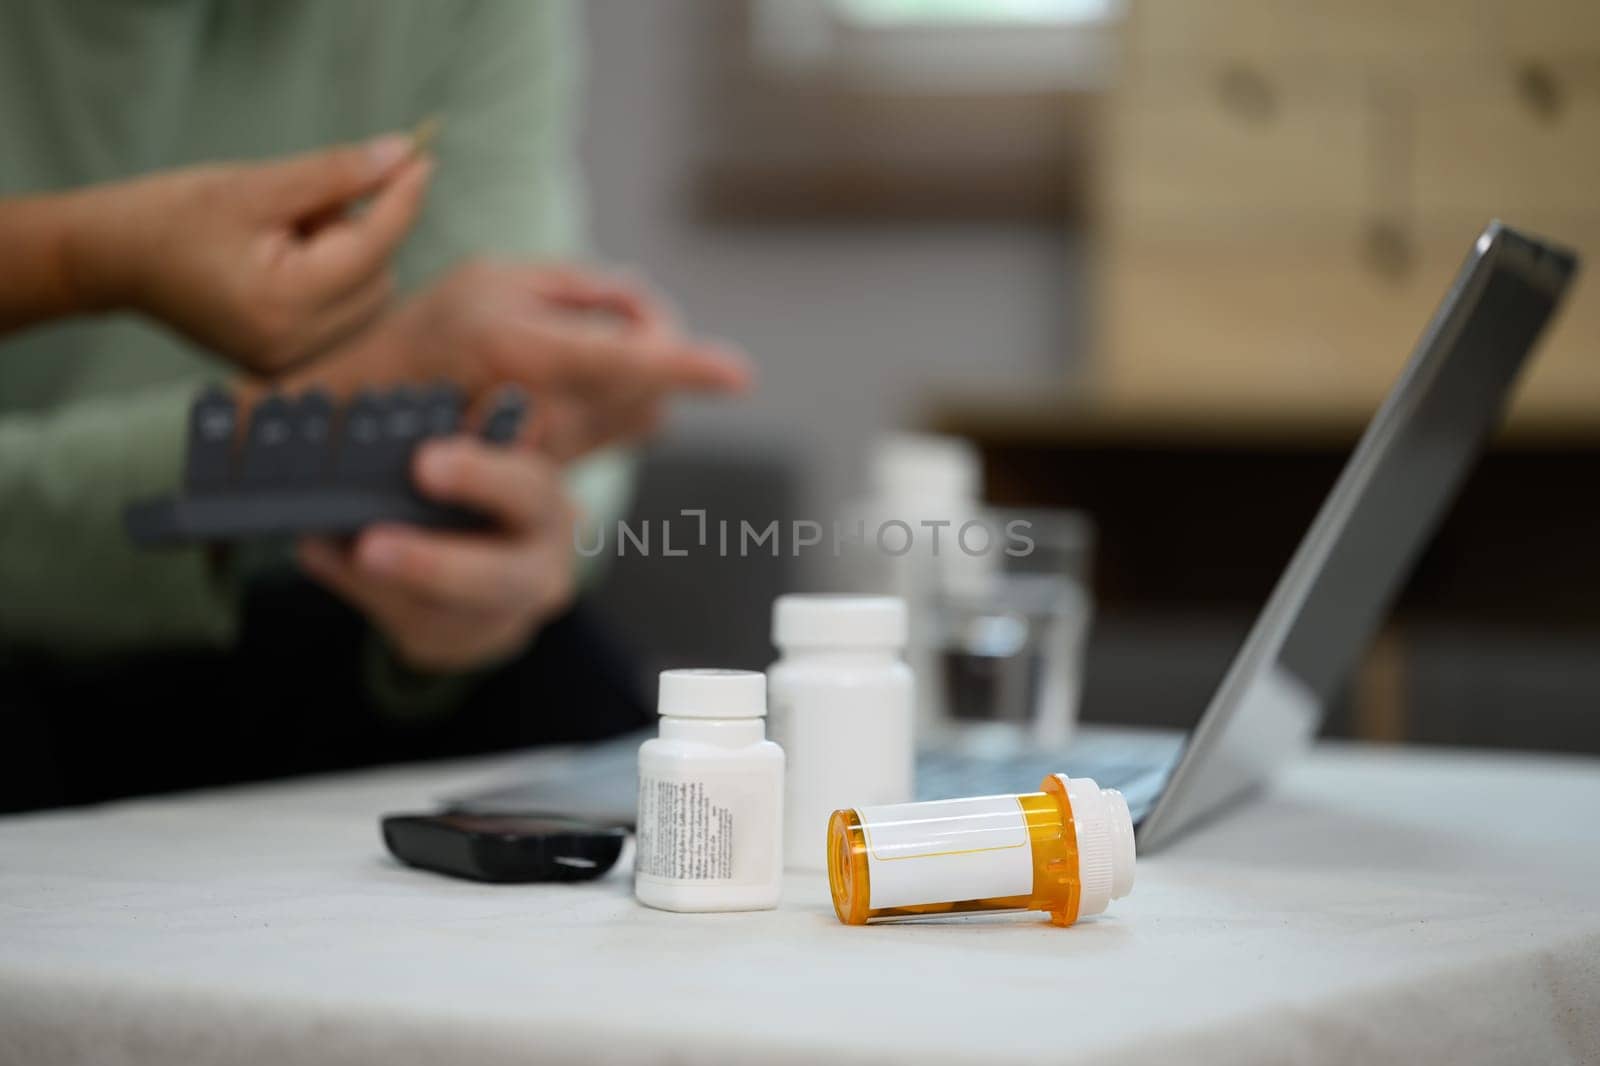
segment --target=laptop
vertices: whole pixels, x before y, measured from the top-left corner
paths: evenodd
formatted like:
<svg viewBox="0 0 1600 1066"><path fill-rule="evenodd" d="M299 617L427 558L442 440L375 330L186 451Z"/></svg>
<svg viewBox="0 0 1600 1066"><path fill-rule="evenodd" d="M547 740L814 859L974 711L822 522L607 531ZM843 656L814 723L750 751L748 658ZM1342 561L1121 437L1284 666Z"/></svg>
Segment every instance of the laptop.
<svg viewBox="0 0 1600 1066"><path fill-rule="evenodd" d="M1188 735L1088 732L1067 749L993 758L962 751L929 751L918 757L918 798L1005 793L1028 788L1049 773L1064 772L1122 790L1128 801L1141 851L1160 846L1246 797L1311 743L1329 702L1350 674L1503 413L1518 374L1577 271L1575 254L1493 221L1481 234L1394 386L1370 423L1212 697ZM446 799L456 809L490 812L548 811L631 824L639 735L541 759L538 770L511 787Z"/></svg>

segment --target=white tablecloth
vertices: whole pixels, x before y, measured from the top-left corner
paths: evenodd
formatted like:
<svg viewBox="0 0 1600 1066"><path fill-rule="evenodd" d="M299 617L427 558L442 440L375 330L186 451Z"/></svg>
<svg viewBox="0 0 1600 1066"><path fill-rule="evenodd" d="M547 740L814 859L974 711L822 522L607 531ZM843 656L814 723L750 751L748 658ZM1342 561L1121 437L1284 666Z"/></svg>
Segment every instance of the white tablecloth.
<svg viewBox="0 0 1600 1066"><path fill-rule="evenodd" d="M1268 796L1139 864L1136 890L1105 917L1060 931L1031 916L847 929L833 919L821 877L792 877L778 912L689 916L649 911L633 903L625 870L589 886L485 887L402 868L383 853L376 817L504 773L507 760L400 769L0 820L0 1061L7 1063L484 1063L552 1061L1038 1063L1479 1063L1600 1061L1600 761L1323 747L1291 771Z"/></svg>

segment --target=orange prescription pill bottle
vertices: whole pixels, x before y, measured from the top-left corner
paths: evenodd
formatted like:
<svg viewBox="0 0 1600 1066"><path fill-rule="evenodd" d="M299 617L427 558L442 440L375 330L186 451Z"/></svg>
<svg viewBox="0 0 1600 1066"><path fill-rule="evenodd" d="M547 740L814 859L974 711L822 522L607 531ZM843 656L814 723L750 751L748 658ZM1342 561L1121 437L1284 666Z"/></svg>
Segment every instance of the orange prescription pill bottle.
<svg viewBox="0 0 1600 1066"><path fill-rule="evenodd" d="M1131 892L1135 860L1133 825L1122 793L1099 787L1092 779L1046 776L1039 792L844 809L833 812L828 829L828 873L835 912L845 924L933 917L958 913L1033 910L1048 911L1053 925L1068 926L1081 917L1102 913L1111 901Z"/></svg>

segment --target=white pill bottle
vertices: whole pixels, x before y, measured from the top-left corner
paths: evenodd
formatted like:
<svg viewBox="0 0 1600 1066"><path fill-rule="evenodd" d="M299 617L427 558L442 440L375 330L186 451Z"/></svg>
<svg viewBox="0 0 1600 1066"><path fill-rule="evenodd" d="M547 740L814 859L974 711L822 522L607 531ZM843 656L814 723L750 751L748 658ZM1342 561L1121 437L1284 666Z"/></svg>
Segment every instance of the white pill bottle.
<svg viewBox="0 0 1600 1066"><path fill-rule="evenodd" d="M785 865L792 870L826 870L829 819L833 811L863 796L868 804L898 804L913 800L916 708L913 672L903 658L907 637L906 602L893 596L785 595L774 601L773 640L781 656L768 670L768 702L772 737L783 747L788 759L785 794Z"/></svg>
<svg viewBox="0 0 1600 1066"><path fill-rule="evenodd" d="M784 751L765 736L766 677L753 671L697 669L663 671L658 685L659 737L646 741L640 748L635 891L637 899L648 906L671 911L730 911L776 908L782 887L782 856Z"/></svg>

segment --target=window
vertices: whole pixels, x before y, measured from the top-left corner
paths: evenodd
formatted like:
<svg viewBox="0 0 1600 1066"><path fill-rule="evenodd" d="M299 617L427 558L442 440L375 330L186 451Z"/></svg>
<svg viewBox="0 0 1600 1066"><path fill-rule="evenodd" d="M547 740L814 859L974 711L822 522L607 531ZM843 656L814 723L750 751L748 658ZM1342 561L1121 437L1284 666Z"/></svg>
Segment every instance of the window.
<svg viewBox="0 0 1600 1066"><path fill-rule="evenodd" d="M1061 218L1077 209L1088 127L1096 96L1109 79L1117 0L742 0L721 23L707 104L714 121L701 194L711 214L732 217L835 216L848 217Z"/></svg>

